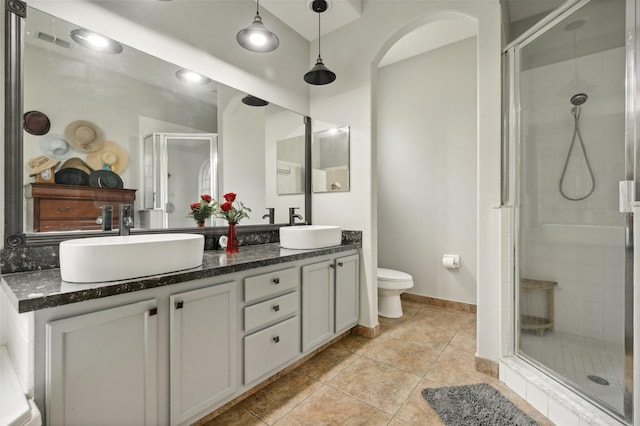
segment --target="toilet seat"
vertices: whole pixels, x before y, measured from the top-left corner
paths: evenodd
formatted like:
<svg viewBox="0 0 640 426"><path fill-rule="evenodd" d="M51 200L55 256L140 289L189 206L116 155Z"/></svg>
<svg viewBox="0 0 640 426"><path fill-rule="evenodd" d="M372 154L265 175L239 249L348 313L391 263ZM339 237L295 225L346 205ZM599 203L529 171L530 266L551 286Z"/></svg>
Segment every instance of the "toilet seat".
<svg viewBox="0 0 640 426"><path fill-rule="evenodd" d="M385 268L378 268L377 273L378 288L387 289L408 289L413 287L413 281L412 276L404 272L399 271Z"/></svg>

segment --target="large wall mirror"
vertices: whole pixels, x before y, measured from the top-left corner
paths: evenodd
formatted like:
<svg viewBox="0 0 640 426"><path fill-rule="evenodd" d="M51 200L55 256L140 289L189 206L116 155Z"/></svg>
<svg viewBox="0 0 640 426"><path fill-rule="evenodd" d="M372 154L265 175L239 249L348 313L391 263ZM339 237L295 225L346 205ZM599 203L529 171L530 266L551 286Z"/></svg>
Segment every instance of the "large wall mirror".
<svg viewBox="0 0 640 426"><path fill-rule="evenodd" d="M7 220L5 235L8 246L19 246L55 231L75 231L97 229L91 217L108 198L98 196L90 213L70 202L53 206L53 213L45 213L46 188L73 194L74 184L87 185L78 169L90 174L99 169L104 179L96 185L95 178L88 185L101 193L127 188L134 197L135 230L144 230L196 228L195 221L187 216L190 205L206 192L216 198L233 191L243 203L252 209L251 217L239 225L268 225L270 220L263 217L269 208L275 208L275 224L288 222L288 207L308 206L309 195L305 185L293 195L278 192L278 141L297 140L303 155L310 139L309 119L273 104L252 98L245 93L202 76L191 75L179 66L124 45L93 50L89 45L91 35L82 27L27 6L25 24L7 25L7 52L9 72L6 92L8 96L5 169L13 170L12 181L6 180ZM48 215L82 216L83 225L74 226L73 220L59 226L48 222ZM211 219L208 226L224 225ZM310 222L303 207L301 214ZM62 168L74 170L59 174Z"/></svg>

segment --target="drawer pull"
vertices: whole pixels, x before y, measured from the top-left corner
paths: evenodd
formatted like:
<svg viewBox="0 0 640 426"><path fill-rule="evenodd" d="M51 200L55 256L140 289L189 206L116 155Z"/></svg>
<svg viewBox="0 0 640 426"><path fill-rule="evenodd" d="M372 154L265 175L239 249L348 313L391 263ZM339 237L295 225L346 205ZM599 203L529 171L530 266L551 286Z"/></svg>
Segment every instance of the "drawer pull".
<svg viewBox="0 0 640 426"><path fill-rule="evenodd" d="M274 305L272 309L276 312L278 312L280 310L280 306L278 305Z"/></svg>
<svg viewBox="0 0 640 426"><path fill-rule="evenodd" d="M273 337L274 344L275 343L279 343L280 339L279 340L279 336L277 336Z"/></svg>
<svg viewBox="0 0 640 426"><path fill-rule="evenodd" d="M183 301L179 301L175 303L175 309L182 309L183 307Z"/></svg>
<svg viewBox="0 0 640 426"><path fill-rule="evenodd" d="M280 283L280 279L279 278L275 278L272 280L275 285L276 283L276 285Z"/></svg>
<svg viewBox="0 0 640 426"><path fill-rule="evenodd" d="M338 266L341 267L343 266L343 263L342 262L338 262Z"/></svg>
<svg viewBox="0 0 640 426"><path fill-rule="evenodd" d="M152 316L157 315L157 307L156 307L149 309L149 316Z"/></svg>
<svg viewBox="0 0 640 426"><path fill-rule="evenodd" d="M334 264L330 264L329 266L331 269L335 269L335 265Z"/></svg>
<svg viewBox="0 0 640 426"><path fill-rule="evenodd" d="M56 206L56 209L57 211L65 213L70 211L71 209L71 207L69 206L62 207L58 206Z"/></svg>

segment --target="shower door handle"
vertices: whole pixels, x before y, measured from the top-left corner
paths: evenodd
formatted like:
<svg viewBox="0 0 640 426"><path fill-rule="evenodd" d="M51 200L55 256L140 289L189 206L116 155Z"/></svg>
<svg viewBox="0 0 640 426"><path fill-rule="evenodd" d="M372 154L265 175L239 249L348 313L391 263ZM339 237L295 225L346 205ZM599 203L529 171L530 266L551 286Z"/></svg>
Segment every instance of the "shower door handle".
<svg viewBox="0 0 640 426"><path fill-rule="evenodd" d="M633 206L635 195L635 182L632 180L625 181L619 181L619 213L633 213Z"/></svg>

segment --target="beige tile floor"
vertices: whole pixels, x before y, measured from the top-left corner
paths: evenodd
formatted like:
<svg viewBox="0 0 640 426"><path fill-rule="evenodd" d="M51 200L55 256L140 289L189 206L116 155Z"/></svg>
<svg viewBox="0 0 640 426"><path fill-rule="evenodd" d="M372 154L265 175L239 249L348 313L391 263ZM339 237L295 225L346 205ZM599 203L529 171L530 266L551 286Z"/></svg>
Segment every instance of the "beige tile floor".
<svg viewBox="0 0 640 426"><path fill-rule="evenodd" d="M475 371L475 315L403 300L404 316L398 320L380 317L381 335L373 340L354 335L348 335L294 370L210 421L206 425L376 425L443 425L441 421L421 395L421 390L427 387L488 382L543 426L553 424L497 379Z"/></svg>

